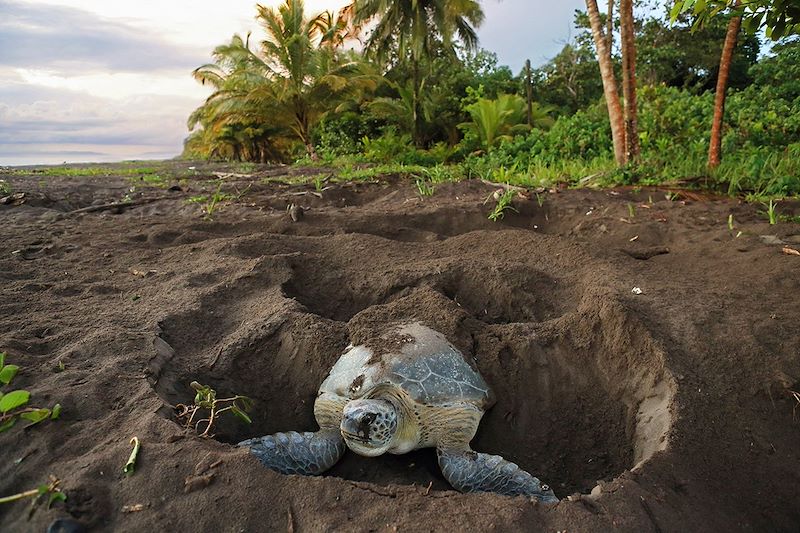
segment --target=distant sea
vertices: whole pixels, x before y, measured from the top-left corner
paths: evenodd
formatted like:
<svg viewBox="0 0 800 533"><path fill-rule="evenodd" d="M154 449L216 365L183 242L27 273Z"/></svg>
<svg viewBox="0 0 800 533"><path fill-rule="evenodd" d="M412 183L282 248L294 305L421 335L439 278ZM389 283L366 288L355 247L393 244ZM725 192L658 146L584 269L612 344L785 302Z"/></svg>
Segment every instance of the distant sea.
<svg viewBox="0 0 800 533"><path fill-rule="evenodd" d="M128 160L151 160L170 159L178 155L179 150L153 146L109 145L51 145L1 144L0 149L0 166L53 165L66 163L113 162Z"/></svg>

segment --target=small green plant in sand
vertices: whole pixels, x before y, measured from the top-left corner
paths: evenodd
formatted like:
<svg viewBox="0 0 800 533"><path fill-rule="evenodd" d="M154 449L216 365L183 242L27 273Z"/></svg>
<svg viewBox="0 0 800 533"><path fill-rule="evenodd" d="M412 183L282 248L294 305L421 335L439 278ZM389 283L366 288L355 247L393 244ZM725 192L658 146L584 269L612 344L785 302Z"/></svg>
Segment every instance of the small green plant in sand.
<svg viewBox="0 0 800 533"><path fill-rule="evenodd" d="M631 219L635 218L636 214L635 207L632 203L628 203L627 205L629 217Z"/></svg>
<svg viewBox="0 0 800 533"><path fill-rule="evenodd" d="M55 404L52 409L29 407L30 391L20 389L6 392L0 391L0 433L8 430L14 426L19 419L26 420L30 423L25 427L29 427L48 419L58 419L61 409L60 404ZM0 386L8 386L19 371L19 366L5 363L6 353L0 351Z"/></svg>
<svg viewBox="0 0 800 533"><path fill-rule="evenodd" d="M0 497L0 504L9 503L27 498L34 498L31 503L28 517L30 519L36 510L43 502L47 501L47 506L48 510L55 502L61 502L66 501L67 495L59 489L60 480L51 475L48 483L43 484L36 488L8 496L4 497Z"/></svg>
<svg viewBox="0 0 800 533"><path fill-rule="evenodd" d="M407 165L400 163L387 164L377 165L364 168L358 168L346 167L339 170L337 181L367 181L379 179L388 176L396 175L403 176L416 176L426 173L426 168L419 165Z"/></svg>
<svg viewBox="0 0 800 533"><path fill-rule="evenodd" d="M513 200L517 193L517 191L513 189L509 189L501 194L498 192L493 193L490 197L496 197L496 204L492 212L488 215L488 219L495 222L504 218L505 212L509 210L511 211L518 212L512 205Z"/></svg>
<svg viewBox="0 0 800 533"><path fill-rule="evenodd" d="M314 187L317 192L321 192L325 186L326 182L330 180L330 175L322 174L318 174L313 178Z"/></svg>
<svg viewBox="0 0 800 533"><path fill-rule="evenodd" d="M200 195L191 197L187 200L192 203L196 203L200 205L206 220L212 220L215 211L219 203L226 201L231 200L235 197L227 193L221 191L222 185L221 181L218 185L217 190L211 195Z"/></svg>
<svg viewBox="0 0 800 533"><path fill-rule="evenodd" d="M11 188L7 181L5 180L0 180L0 196L4 196L7 195L11 193Z"/></svg>
<svg viewBox="0 0 800 533"><path fill-rule="evenodd" d="M166 188L168 183L166 177L160 174L143 174L138 177L138 180L148 185L161 188Z"/></svg>
<svg viewBox="0 0 800 533"><path fill-rule="evenodd" d="M436 165L424 170L423 174L434 184L447 182L450 181L457 181L463 178L463 172L461 168L457 166L449 166L441 164Z"/></svg>
<svg viewBox="0 0 800 533"><path fill-rule="evenodd" d="M214 436L211 432L220 415L227 411L246 423L251 423L251 419L247 413L252 407L252 399L238 394L228 398L218 398L215 390L209 386L201 384L193 380L190 385L195 392L194 402L190 405L184 404L175 405L177 418L186 428L193 429L199 433L202 427L203 431L200 436L209 438Z"/></svg>
<svg viewBox="0 0 800 533"><path fill-rule="evenodd" d="M126 463L123 468L123 473L127 476L133 475L141 444L138 438L135 436L130 439L130 444L133 445L133 448Z"/></svg>
<svg viewBox="0 0 800 533"><path fill-rule="evenodd" d="M422 177L417 177L415 180L415 185L418 192L420 196L432 196L435 191L435 186L424 178Z"/></svg>
<svg viewBox="0 0 800 533"><path fill-rule="evenodd" d="M733 231L734 229L734 219L733 214L729 214L727 222L728 227L729 231Z"/></svg>
<svg viewBox="0 0 800 533"><path fill-rule="evenodd" d="M493 182L500 183L510 183L518 178L517 173L517 165L515 164L508 168L504 167L506 166L501 166L497 168L492 172L491 177Z"/></svg>
<svg viewBox="0 0 800 533"><path fill-rule="evenodd" d="M249 162L240 162L235 168L236 173L250 173L256 170L257 166L255 163Z"/></svg>
<svg viewBox="0 0 800 533"><path fill-rule="evenodd" d="M131 185L126 191L126 193L120 200L120 202L124 203L133 201L133 195L136 191L137 189L135 185Z"/></svg>
<svg viewBox="0 0 800 533"><path fill-rule="evenodd" d="M763 204L767 211L760 211L761 214L766 215L770 225L776 225L779 219L779 215L777 211L777 207L778 201L776 200L770 199L768 203Z"/></svg>

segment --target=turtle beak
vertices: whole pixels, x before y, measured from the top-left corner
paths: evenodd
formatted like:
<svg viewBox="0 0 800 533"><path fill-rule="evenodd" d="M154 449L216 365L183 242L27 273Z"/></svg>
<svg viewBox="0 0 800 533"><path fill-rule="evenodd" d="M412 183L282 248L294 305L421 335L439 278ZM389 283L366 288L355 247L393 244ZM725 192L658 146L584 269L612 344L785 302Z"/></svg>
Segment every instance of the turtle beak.
<svg viewBox="0 0 800 533"><path fill-rule="evenodd" d="M343 418L341 422L340 429L343 437L363 442L369 442L370 428L368 424L363 424L356 418Z"/></svg>

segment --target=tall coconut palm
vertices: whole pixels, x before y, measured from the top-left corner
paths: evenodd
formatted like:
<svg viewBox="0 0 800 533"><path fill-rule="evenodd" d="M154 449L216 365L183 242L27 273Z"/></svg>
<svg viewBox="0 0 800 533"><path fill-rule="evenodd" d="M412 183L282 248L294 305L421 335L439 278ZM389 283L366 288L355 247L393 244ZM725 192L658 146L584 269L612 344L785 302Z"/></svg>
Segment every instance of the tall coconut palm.
<svg viewBox="0 0 800 533"><path fill-rule="evenodd" d="M422 107L420 95L423 83L422 63L425 57L431 57L439 50L454 54L456 41L460 41L466 50L475 50L478 40L475 28L482 23L484 16L479 2L475 0L354 0L350 7L356 24L362 26L374 23L365 44L366 53L380 59L387 59L392 55L411 62L413 107L413 136L416 144L420 145L423 141L422 128Z"/></svg>
<svg viewBox="0 0 800 533"><path fill-rule="evenodd" d="M475 29L482 23L484 15L479 2L475 0L355 0L352 5L355 22L362 25L373 20L375 23L366 42L366 51L384 59L397 50L402 58L408 52L415 60L421 60L424 55L431 55L441 47L452 52L457 39L469 50L475 50L478 40Z"/></svg>
<svg viewBox="0 0 800 533"><path fill-rule="evenodd" d="M266 109L259 108L248 99L248 95L262 85L270 82L267 76L268 69L249 47L249 34L246 40L235 34L230 43L216 47L213 53L214 62L199 67L193 71L193 77L203 84L212 86L214 91L203 104L190 115L188 125L190 131L201 125L186 141L187 152L229 159L243 159L259 161L274 160L280 156L278 146L286 143L281 141L281 128L277 127L266 119Z"/></svg>
<svg viewBox="0 0 800 533"><path fill-rule="evenodd" d="M728 78L734 50L736 45L742 22L742 16L733 16L729 21L720 61L720 66L715 93L714 111L707 164L709 168L714 168L720 165L721 156L722 130ZM735 7L740 6L740 1L736 0Z"/></svg>
<svg viewBox="0 0 800 533"><path fill-rule="evenodd" d="M325 24L320 24L320 17L305 18L303 0L288 0L277 8L269 8L259 5L257 19L265 29L267 37L260 45L265 64L270 68L271 83L250 95L254 100L274 107L278 115L305 146L309 156L316 157L311 138L311 128L342 98L364 89L374 89L380 79L371 73L355 54L340 52L334 48L318 45L330 34L320 33Z"/></svg>
<svg viewBox="0 0 800 533"><path fill-rule="evenodd" d="M274 146L284 146L280 139L293 138L301 142L312 159L316 158L310 131L326 113L333 111L341 101L364 90L374 89L380 80L356 54L339 50L341 26L332 15L306 17L303 0L287 0L277 8L269 8L259 5L257 19L267 34L258 51L251 50L249 41L236 36L230 43L214 50L215 62L196 69L193 76L203 83L209 83L216 89L190 122L190 127L197 123L208 124L220 134L235 123L254 133L271 132L276 140Z"/></svg>
<svg viewBox="0 0 800 533"><path fill-rule="evenodd" d="M352 11L348 6L340 10L336 14L332 11L325 11L319 14L313 21L320 39L320 45L332 48L342 48L349 40L357 40L361 28L357 27L354 23Z"/></svg>
<svg viewBox="0 0 800 533"><path fill-rule="evenodd" d="M633 0L620 0L620 32L621 36L623 69L622 69L624 104L625 138L626 162L633 162L637 160L640 152L638 134L637 102L636 91L636 49L634 35Z"/></svg>
<svg viewBox="0 0 800 533"><path fill-rule="evenodd" d="M615 158L618 165L622 165L626 162L624 120L622 108L619 98L618 88L611 59L610 40L604 33L602 24L596 0L586 0L587 7L592 33L596 48L606 102L610 121Z"/></svg>

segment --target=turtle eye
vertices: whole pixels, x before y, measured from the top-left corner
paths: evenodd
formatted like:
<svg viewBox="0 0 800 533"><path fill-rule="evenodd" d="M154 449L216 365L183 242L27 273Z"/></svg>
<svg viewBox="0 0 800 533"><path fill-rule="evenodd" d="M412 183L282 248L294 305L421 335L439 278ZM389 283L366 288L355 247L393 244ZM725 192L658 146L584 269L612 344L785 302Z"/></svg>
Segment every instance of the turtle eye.
<svg viewBox="0 0 800 533"><path fill-rule="evenodd" d="M362 416L360 420L361 424L372 424L376 417L377 416L373 413L367 413Z"/></svg>

